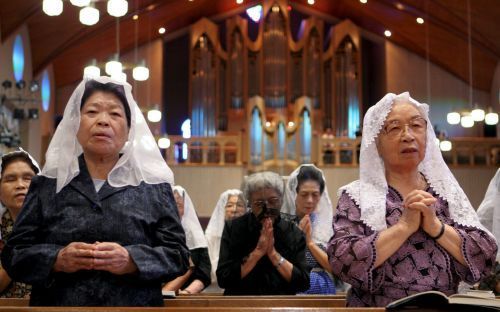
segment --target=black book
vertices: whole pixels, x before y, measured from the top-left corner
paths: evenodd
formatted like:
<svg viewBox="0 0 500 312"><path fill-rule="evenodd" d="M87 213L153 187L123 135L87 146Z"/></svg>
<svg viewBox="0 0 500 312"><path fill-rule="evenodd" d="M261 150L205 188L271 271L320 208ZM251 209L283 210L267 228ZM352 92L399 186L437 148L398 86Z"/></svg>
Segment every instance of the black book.
<svg viewBox="0 0 500 312"><path fill-rule="evenodd" d="M493 294L486 292L469 292L466 294L456 294L448 296L438 291L427 291L408 296L395 301L386 306L386 311L394 312L401 311L414 311L425 312L438 311L477 312L500 311L500 300L494 298Z"/></svg>

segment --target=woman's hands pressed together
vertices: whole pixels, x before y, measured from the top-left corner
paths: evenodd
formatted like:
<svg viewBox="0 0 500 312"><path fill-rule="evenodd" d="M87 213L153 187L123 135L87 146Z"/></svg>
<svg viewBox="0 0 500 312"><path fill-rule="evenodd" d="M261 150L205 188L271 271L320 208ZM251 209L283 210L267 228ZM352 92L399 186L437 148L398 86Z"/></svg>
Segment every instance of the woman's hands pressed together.
<svg viewBox="0 0 500 312"><path fill-rule="evenodd" d="M307 213L300 221L298 226L303 232L305 236L306 240L306 244L310 245L309 244L312 240L312 229L310 217Z"/></svg>
<svg viewBox="0 0 500 312"><path fill-rule="evenodd" d="M421 190L414 190L408 194L403 203L404 207L403 216L407 211L407 214L414 215L416 212L419 216L420 223L419 225L426 233L433 237L439 233L441 226L441 222L437 216L435 209L434 204L438 200L429 193ZM414 231L418 230L418 228Z"/></svg>

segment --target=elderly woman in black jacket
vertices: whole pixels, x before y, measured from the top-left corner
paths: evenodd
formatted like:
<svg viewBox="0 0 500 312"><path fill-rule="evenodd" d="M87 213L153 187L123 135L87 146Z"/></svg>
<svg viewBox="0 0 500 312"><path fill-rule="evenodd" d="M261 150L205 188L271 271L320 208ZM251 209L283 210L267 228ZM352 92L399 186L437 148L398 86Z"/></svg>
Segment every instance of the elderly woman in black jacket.
<svg viewBox="0 0 500 312"><path fill-rule="evenodd" d="M221 239L220 253L217 271L217 279L220 287L225 289L224 295L288 295L309 289L309 270L305 257L306 242L302 231L292 222L281 217L280 210L283 202L284 186L283 180L278 174L270 172L254 173L246 179L243 191L252 211L238 218L226 222Z"/></svg>

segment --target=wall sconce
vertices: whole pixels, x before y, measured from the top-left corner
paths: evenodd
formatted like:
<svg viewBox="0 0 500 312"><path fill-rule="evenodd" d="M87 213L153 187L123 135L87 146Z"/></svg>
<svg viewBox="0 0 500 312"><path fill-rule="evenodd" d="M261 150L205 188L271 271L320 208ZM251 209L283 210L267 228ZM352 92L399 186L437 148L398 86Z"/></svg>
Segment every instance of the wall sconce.
<svg viewBox="0 0 500 312"><path fill-rule="evenodd" d="M4 80L2 83L2 87L5 89L9 89L12 88L12 82L9 80Z"/></svg>
<svg viewBox="0 0 500 312"><path fill-rule="evenodd" d="M35 92L37 92L39 90L40 86L39 82L35 80L32 80L30 83L29 90L34 93Z"/></svg>
<svg viewBox="0 0 500 312"><path fill-rule="evenodd" d="M39 110L36 108L32 108L28 109L28 118L31 119L38 119L39 117Z"/></svg>
<svg viewBox="0 0 500 312"><path fill-rule="evenodd" d="M26 86L26 82L25 81L21 79L22 80L17 81L15 85L17 86L15 87L19 90L23 90Z"/></svg>

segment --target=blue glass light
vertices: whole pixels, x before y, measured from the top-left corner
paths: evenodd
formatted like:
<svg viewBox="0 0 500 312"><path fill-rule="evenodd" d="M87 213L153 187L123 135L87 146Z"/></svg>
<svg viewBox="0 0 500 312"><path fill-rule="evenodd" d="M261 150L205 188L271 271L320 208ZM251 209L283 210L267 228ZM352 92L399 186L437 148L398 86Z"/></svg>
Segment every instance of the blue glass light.
<svg viewBox="0 0 500 312"><path fill-rule="evenodd" d="M13 49L12 62L13 60L13 68L14 76L16 81L19 81L23 79L24 65L24 50L22 41L22 37L19 35L17 35L14 42Z"/></svg>
<svg viewBox="0 0 500 312"><path fill-rule="evenodd" d="M45 70L42 75L41 85L41 89L42 107L43 111L46 112L49 110L50 106L50 95L51 97L50 79L47 70Z"/></svg>

